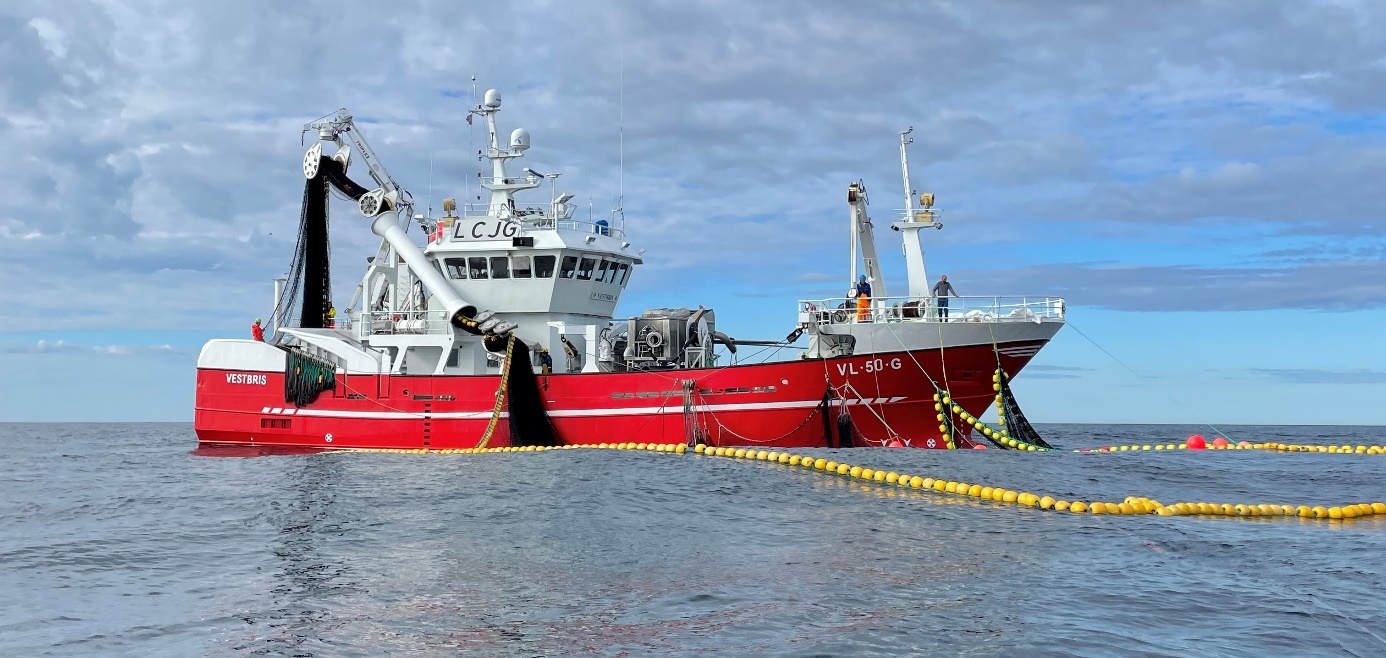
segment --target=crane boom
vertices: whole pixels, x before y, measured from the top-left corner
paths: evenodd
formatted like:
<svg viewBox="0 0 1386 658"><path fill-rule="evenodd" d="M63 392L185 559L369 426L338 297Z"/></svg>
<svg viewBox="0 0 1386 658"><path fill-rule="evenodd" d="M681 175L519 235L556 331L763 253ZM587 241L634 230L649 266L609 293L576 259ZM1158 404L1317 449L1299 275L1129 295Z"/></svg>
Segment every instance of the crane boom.
<svg viewBox="0 0 1386 658"><path fill-rule="evenodd" d="M317 131L320 140L331 141L337 144L339 148L348 148L342 136L346 135L367 165L370 176L380 188L383 197L389 200L396 208L408 210L404 215L406 219L412 216L413 204L412 195L395 181L388 173L355 124L353 116L344 107L336 112L305 124L301 134L306 134L311 131Z"/></svg>
<svg viewBox="0 0 1386 658"><path fill-rule="evenodd" d="M882 299L888 297L885 282L879 268L879 260L875 243L873 226L867 210L868 201L864 182L857 181L849 184L848 197L851 221L853 228L855 241L859 246L865 275L872 286L874 299ZM856 255L854 252L851 271L855 276L856 266ZM857 284L854 275L851 285Z"/></svg>

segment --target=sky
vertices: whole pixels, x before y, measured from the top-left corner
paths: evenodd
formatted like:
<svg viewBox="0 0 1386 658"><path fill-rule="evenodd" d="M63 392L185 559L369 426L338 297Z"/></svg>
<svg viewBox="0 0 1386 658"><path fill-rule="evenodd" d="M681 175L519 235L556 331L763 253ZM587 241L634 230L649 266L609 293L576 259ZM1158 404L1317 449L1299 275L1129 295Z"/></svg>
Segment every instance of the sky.
<svg viewBox="0 0 1386 658"><path fill-rule="evenodd" d="M913 125L912 186L936 193L945 229L924 234L930 275L945 274L963 295L1049 295L1066 297L1070 323L1015 382L1020 403L1036 422L1314 424L1386 424L1386 220L1386 4L1367 0L1268 2L1175 0L1170 2L978 0L851 3L821 1L457 2L396 0L389 7L350 0L222 3L10 0L0 5L0 246L9 255L0 278L0 421L192 420L196 351L210 337L248 337L250 321L271 311L273 279L289 268L299 215L303 123L349 107L387 168L424 206L473 194L482 132L464 122L473 87L503 92L502 129L524 126L534 135L526 165L563 174L558 184L602 217L622 198L630 240L646 252L617 316L655 307L700 304L717 309L718 327L739 338L781 338L794 327L795 300L843 294L848 276L846 185L863 179L879 226L903 205L896 132ZM348 299L376 245L364 219L337 201L332 226L333 279L339 299ZM883 268L891 292L906 290L898 233L880 231Z"/></svg>

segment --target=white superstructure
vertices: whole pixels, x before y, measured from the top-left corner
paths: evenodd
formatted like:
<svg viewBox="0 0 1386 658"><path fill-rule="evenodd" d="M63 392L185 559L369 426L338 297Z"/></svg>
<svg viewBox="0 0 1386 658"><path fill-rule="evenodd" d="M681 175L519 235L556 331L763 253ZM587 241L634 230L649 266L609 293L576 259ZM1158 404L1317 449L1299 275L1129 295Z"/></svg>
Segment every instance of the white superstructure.
<svg viewBox="0 0 1386 658"><path fill-rule="evenodd" d="M380 187L361 197L357 208L372 221L370 229L384 240L376 257L371 259L351 307L341 314L334 329L280 328L280 332L349 370L366 364L368 370L398 374L495 374L499 369L499 354L486 350L485 336L511 333L535 349L534 363L542 362L541 351L548 351L558 372L599 371L599 339L614 332L611 317L641 258L620 229L604 219L589 221L575 219L571 193L553 194L545 205L525 205L516 195L558 178L525 168L519 173L511 171L532 144L529 131L516 127L502 144L497 121L502 99L497 90L487 90L483 102L468 113L485 121L489 141L480 155L490 161L490 173L479 180L488 197L485 203L459 205L446 198L443 217L411 216L413 198L389 177L345 110L306 126L322 140L338 144L338 162L350 162L348 139L370 166L370 175ZM320 140L305 155L305 175L312 178L323 146ZM405 232L410 220L420 225L430 238L422 249ZM455 321L459 313L473 321L471 330Z"/></svg>

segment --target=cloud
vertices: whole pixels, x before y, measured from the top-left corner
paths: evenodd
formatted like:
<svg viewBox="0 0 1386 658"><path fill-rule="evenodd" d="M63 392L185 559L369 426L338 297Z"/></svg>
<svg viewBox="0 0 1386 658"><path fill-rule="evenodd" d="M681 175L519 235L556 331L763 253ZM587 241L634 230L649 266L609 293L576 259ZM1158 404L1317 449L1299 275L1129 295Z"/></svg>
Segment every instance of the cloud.
<svg viewBox="0 0 1386 658"><path fill-rule="evenodd" d="M1021 375L1028 379L1081 379L1084 373L1096 372L1094 369L1082 367L1038 364L1032 364L1025 367Z"/></svg>
<svg viewBox="0 0 1386 658"><path fill-rule="evenodd" d="M50 328L237 328L269 306L271 282L290 262L301 193L299 127L342 105L357 114L386 166L425 206L446 196L475 199L476 158L484 130L462 123L472 75L504 92L503 131L523 124L535 134L527 165L566 173L559 183L604 217L622 190L631 241L648 252L632 293L686 287L711 271L735 273L730 286L799 281L841 264L846 238L843 186L866 178L879 225L901 205L895 131L915 126L915 188L936 191L950 214L940 245L1092 238L1116 230L1132 245L1172 225L1228 226L1229 242L1274 251L1266 235L1375 236L1383 228L1374 191L1386 158L1386 131L1374 117L1386 107L1386 72L1376 45L1386 8L1375 3L1073 3L1054 8L1016 0L882 4L767 2L504 3L481 12L468 3L397 2L386 19L365 2L178 4L117 0L80 6L18 0L0 8L0 56L12 72L0 81L0 176L9 183L0 201L0 246L15 257L0 273L0 301L23 326ZM1273 264L1227 270L1156 266L1132 258L1099 266L1052 265L986 274L997 281L1023 274L1073 291L1073 301L1129 309L1346 308L1380 303L1379 272L1366 258L1291 267ZM334 203L333 248L337 297L348 298L376 241L359 215ZM1073 260L1058 247L1046 260ZM624 176L617 172L624 135Z"/></svg>
<svg viewBox="0 0 1386 658"><path fill-rule="evenodd" d="M1262 369L1258 368L1249 370L1253 374L1279 382L1293 384L1386 384L1386 371L1369 369L1336 370L1332 369Z"/></svg>
<svg viewBox="0 0 1386 658"><path fill-rule="evenodd" d="M1132 311L1243 311L1273 309L1298 309L1328 311L1356 311L1386 306L1386 261L1377 260L1312 262L1277 268L1260 267L1224 268L1189 266L1123 266L1110 263L1045 264L1007 270L962 272L955 278L986 288L1008 290L1044 290L1065 298L1069 304Z"/></svg>
<svg viewBox="0 0 1386 658"><path fill-rule="evenodd" d="M83 354L99 356L113 356L117 357L158 355L183 356L193 354L190 350L174 348L170 345L81 345L69 343L63 340L51 340L42 339L32 344L20 344L0 343L0 354Z"/></svg>

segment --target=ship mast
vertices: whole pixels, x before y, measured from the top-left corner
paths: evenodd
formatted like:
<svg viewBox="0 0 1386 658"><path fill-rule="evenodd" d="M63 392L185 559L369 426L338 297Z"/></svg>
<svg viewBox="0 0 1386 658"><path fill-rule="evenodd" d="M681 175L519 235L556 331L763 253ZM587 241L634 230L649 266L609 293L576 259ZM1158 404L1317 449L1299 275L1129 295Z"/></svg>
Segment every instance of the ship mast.
<svg viewBox="0 0 1386 658"><path fill-rule="evenodd" d="M910 127L900 132L900 157L906 206L903 220L892 226L902 232L909 287L909 296L913 298L921 298L929 296L930 288L919 231L924 228L942 229L943 224L934 220L935 213L932 209L934 198L932 193L924 193L919 195L921 210L915 211L915 193L911 185L907 152L907 146L913 143L912 133L914 128Z"/></svg>
<svg viewBox="0 0 1386 658"><path fill-rule="evenodd" d="M503 150L499 141L495 116L501 106L501 95L496 89L488 89L484 95L482 104L470 110L468 115L480 115L486 120L488 134L488 146L484 156L492 162L492 176L481 180L481 187L489 190L488 212L503 218L514 219L514 196L517 191L539 187L544 176L527 167L524 171L525 178L507 178L505 165L507 160L521 157L530 146L530 133L523 128L516 128L510 135L509 148Z"/></svg>

